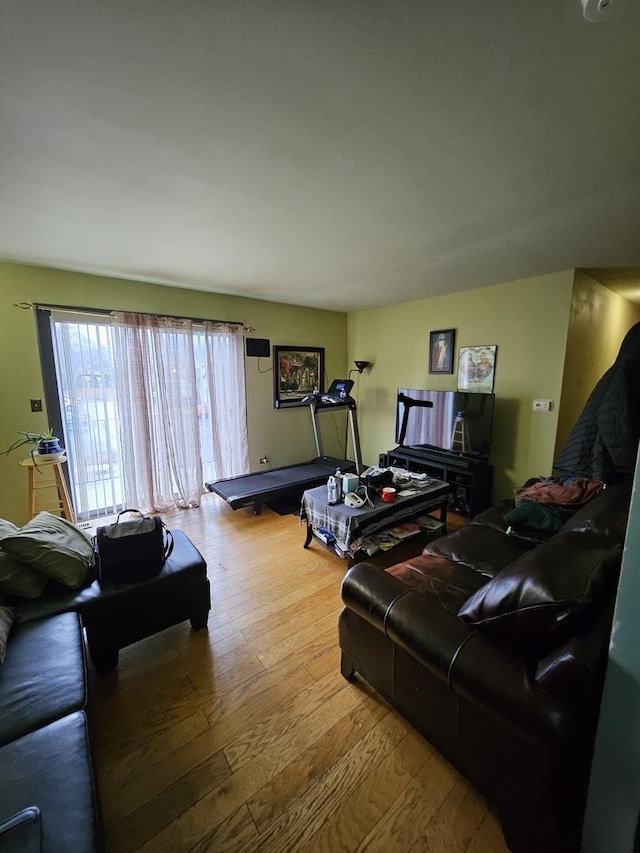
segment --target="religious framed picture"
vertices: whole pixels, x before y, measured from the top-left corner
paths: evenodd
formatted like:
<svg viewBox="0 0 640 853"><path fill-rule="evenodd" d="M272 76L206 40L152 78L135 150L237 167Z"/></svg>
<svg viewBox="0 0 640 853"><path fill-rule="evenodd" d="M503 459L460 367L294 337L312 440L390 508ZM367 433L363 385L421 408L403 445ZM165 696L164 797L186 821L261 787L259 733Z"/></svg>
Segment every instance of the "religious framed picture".
<svg viewBox="0 0 640 853"><path fill-rule="evenodd" d="M497 347L493 345L478 346L462 347L459 351L457 387L459 391L467 391L483 393L493 393Z"/></svg>
<svg viewBox="0 0 640 853"><path fill-rule="evenodd" d="M453 374L455 329L439 330L430 332L429 367L429 374L435 374L439 373L446 374Z"/></svg>
<svg viewBox="0 0 640 853"><path fill-rule="evenodd" d="M304 399L316 389L322 393L324 392L324 348L316 347L274 346L273 351L274 363L273 367L274 379L274 408L284 408L305 405Z"/></svg>

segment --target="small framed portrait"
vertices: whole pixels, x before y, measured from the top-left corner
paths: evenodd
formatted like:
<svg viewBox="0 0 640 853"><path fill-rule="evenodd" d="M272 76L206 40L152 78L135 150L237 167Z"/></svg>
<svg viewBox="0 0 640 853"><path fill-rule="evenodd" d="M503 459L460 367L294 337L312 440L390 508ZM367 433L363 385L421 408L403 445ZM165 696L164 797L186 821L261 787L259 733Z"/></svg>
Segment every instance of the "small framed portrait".
<svg viewBox="0 0 640 853"><path fill-rule="evenodd" d="M430 331L429 368L429 374L453 374L454 349L455 329Z"/></svg>
<svg viewBox="0 0 640 853"><path fill-rule="evenodd" d="M497 345L480 346L463 347L459 349L458 372L458 390L485 393L493 393Z"/></svg>
<svg viewBox="0 0 640 853"><path fill-rule="evenodd" d="M304 405L303 399L317 389L324 393L324 348L314 347L273 346L274 366L274 407L278 409Z"/></svg>

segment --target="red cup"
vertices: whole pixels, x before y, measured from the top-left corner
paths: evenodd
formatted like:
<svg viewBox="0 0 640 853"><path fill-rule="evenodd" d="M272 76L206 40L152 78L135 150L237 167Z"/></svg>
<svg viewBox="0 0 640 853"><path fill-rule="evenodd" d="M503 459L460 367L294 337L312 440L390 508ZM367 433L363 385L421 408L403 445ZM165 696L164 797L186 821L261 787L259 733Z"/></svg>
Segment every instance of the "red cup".
<svg viewBox="0 0 640 853"><path fill-rule="evenodd" d="M382 501L388 503L394 502L396 497L396 489L393 487L384 487L382 490Z"/></svg>

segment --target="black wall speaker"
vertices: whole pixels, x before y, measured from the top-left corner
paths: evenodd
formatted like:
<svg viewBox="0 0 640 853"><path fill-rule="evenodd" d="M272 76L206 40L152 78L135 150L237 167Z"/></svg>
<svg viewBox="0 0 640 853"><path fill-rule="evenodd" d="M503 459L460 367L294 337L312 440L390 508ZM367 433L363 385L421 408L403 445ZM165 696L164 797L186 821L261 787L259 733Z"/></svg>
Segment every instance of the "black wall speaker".
<svg viewBox="0 0 640 853"><path fill-rule="evenodd" d="M247 357L270 357L270 343L269 339L247 338L246 341L246 353Z"/></svg>

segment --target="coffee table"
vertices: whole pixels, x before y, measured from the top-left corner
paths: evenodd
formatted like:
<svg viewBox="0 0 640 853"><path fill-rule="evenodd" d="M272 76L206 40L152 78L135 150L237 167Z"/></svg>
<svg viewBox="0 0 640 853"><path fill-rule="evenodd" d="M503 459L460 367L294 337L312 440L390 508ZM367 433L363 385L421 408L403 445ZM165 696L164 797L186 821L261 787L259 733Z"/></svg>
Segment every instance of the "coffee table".
<svg viewBox="0 0 640 853"><path fill-rule="evenodd" d="M403 496L399 494L393 503L384 503L379 496L375 498L373 507L351 508L343 503L328 505L326 484L303 493L300 517L306 524L306 537L303 547L308 548L313 540L344 559L353 560L361 549L363 541L375 534L383 532L396 525L437 511L442 525L439 534L446 534L446 515L448 506L452 503L453 497L450 483L438 480L428 480L415 494ZM334 536L337 546L324 542L316 533L320 527Z"/></svg>

